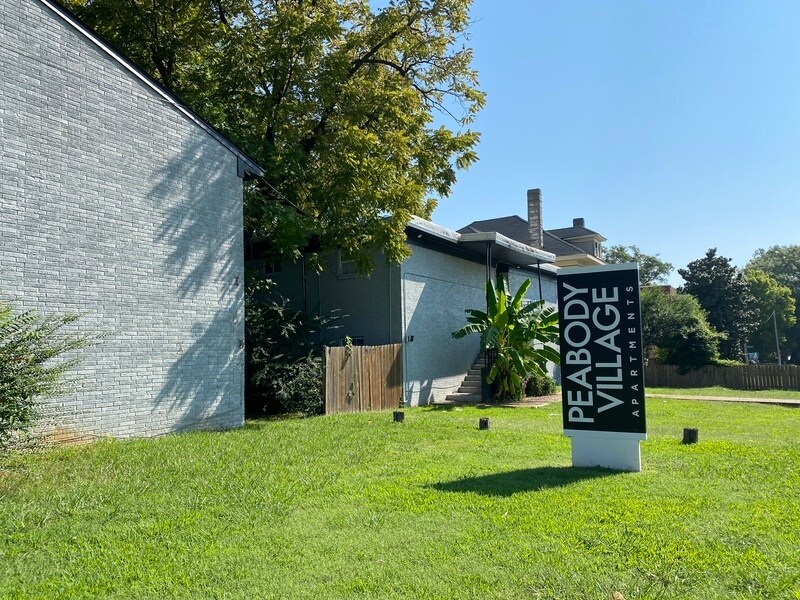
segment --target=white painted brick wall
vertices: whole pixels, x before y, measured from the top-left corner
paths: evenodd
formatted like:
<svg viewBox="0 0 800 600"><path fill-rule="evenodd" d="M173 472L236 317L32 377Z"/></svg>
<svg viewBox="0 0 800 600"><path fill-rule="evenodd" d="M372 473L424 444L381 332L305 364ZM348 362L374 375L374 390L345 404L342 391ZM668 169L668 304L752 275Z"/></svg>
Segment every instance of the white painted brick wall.
<svg viewBox="0 0 800 600"><path fill-rule="evenodd" d="M434 400L443 400L446 395L457 390L479 351L479 336L473 335L455 341L450 334L465 324L465 308L485 308L485 294L484 290L485 270L484 265L411 244L412 256L401 264L403 331L404 340L414 335L414 341L404 343L404 367L406 383L406 404L413 406L426 404Z"/></svg>
<svg viewBox="0 0 800 600"><path fill-rule="evenodd" d="M406 405L415 406L442 399L457 390L480 350L480 337L474 334L458 340L453 339L451 333L466 324L465 308L485 309L486 303L484 284L487 269L480 264L412 244L410 257L400 265L400 284L402 288L402 302L404 350L403 363L406 385ZM414 335L414 341L408 342L408 336Z"/></svg>
<svg viewBox="0 0 800 600"><path fill-rule="evenodd" d="M412 244L412 256L401 264L403 338L414 337L413 341L404 343L404 365L406 384L406 404L413 406L426 404L434 400L441 400L458 389L480 349L479 336L475 333L459 340L453 339L451 333L466 324L465 309L485 309L485 265ZM526 276L533 281L526 297L531 300L538 300L538 281L535 275L512 269L509 275L511 291L515 293ZM542 282L543 298L552 304L556 302L555 280L543 275Z"/></svg>
<svg viewBox="0 0 800 600"><path fill-rule="evenodd" d="M539 280L536 274L511 267L509 271L509 286L514 293L525 279L530 279L531 284L525 296L526 299L533 302L539 300ZM557 289L555 276L543 273L541 279L541 290L542 298L546 303L555 307L557 306Z"/></svg>
<svg viewBox="0 0 800 600"><path fill-rule="evenodd" d="M78 388L72 393L47 405L51 426L81 435L143 436L186 429L236 427L243 423L243 329L242 266L242 181L237 175L237 157L114 62L37 0L1 0L0 21L0 297L20 308L35 308L45 314L81 311L80 331L108 334L106 341L82 354Z"/></svg>

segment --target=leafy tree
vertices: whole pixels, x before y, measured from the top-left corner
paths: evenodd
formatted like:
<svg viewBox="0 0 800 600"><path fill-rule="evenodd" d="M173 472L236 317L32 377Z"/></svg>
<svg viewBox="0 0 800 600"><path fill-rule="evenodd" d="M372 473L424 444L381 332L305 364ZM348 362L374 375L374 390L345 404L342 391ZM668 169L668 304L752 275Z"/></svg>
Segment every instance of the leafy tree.
<svg viewBox="0 0 800 600"><path fill-rule="evenodd" d="M472 51L464 45L471 0L392 0L377 9L367 0L177 0L166 2L143 0L67 0L75 12L134 59L146 71L175 91L206 119L232 138L267 170L265 179L254 184L246 198L246 229L251 235L272 240L281 252L295 255L312 236L323 250L339 248L355 258L362 270L370 270L372 249L381 248L392 261L406 257L405 228L412 214L429 217L435 205L432 195L448 196L455 179L456 169L466 168L477 159L473 149L480 136L467 128L485 101L471 65ZM436 116L452 117L450 128L435 123Z"/></svg>
<svg viewBox="0 0 800 600"><path fill-rule="evenodd" d="M66 3L79 17L110 40L131 59L162 84L179 94L187 100L193 101L202 95L201 86L209 83L212 73L203 67L203 63L213 50L221 20L236 10L235 3L227 0L176 0L168 2L156 2L141 0L70 0Z"/></svg>
<svg viewBox="0 0 800 600"><path fill-rule="evenodd" d="M41 399L59 395L68 389L67 372L77 364L77 358L64 359L63 354L83 348L91 343L91 339L67 333L64 329L79 318L76 314L43 317L33 310L15 314L10 305L0 302L0 449L7 448L16 435L27 432L35 423L39 415L38 403Z"/></svg>
<svg viewBox="0 0 800 600"><path fill-rule="evenodd" d="M688 264L687 268L677 270L686 283L681 291L695 296L708 315L709 323L718 331L727 335L721 342L720 347L723 358L741 359L743 346L751 331L757 326L757 318L754 308L754 301L743 273L731 264L731 259L717 255L716 247L708 250L705 256Z"/></svg>
<svg viewBox="0 0 800 600"><path fill-rule="evenodd" d="M627 246L619 245L615 245L608 248L604 251L604 261L610 264L638 263L640 282L642 286L658 284L665 284L668 276L672 271L674 267L671 263L664 261L659 258L659 254L651 255L645 254L635 245Z"/></svg>
<svg viewBox="0 0 800 600"><path fill-rule="evenodd" d="M748 263L747 268L760 270L771 276L780 284L789 288L795 300L795 324L787 333L787 355L792 356L792 362L797 363L800 359L800 245L788 245L786 246L773 246L766 250L761 249L757 250L752 260Z"/></svg>
<svg viewBox="0 0 800 600"><path fill-rule="evenodd" d="M714 363L719 357L719 344L722 336L714 330L708 322L706 314L697 299L687 294L670 294L661 289L650 287L641 290L641 303L644 346L657 346L659 362L684 366L700 366Z"/></svg>
<svg viewBox="0 0 800 600"><path fill-rule="evenodd" d="M473 333L480 333L482 350L495 350L494 361L487 377L487 383L496 385L496 397L517 399L521 396L526 378L530 375L547 377L546 365L548 361L558 364L560 356L554 348L558 343L558 316L555 309L545 305L544 300L523 305L524 295L532 283L526 279L513 297L509 294L504 277L498 277L496 286L491 280L487 286L487 311L467 309L467 325L452 333L454 338L459 339Z"/></svg>
<svg viewBox="0 0 800 600"><path fill-rule="evenodd" d="M794 295L800 295L800 245L788 245L786 246L773 246L766 250L760 249L756 251L753 258L747 265L747 269L758 269L768 274L781 284L791 289Z"/></svg>
<svg viewBox="0 0 800 600"><path fill-rule="evenodd" d="M796 323L796 304L791 289L778 283L773 277L757 269L746 269L745 276L754 299L754 304L758 325L750 335L749 342L762 359L772 360L777 358L776 353L775 325L777 325L779 340L782 348L786 348L787 334ZM773 321L773 312L776 317Z"/></svg>

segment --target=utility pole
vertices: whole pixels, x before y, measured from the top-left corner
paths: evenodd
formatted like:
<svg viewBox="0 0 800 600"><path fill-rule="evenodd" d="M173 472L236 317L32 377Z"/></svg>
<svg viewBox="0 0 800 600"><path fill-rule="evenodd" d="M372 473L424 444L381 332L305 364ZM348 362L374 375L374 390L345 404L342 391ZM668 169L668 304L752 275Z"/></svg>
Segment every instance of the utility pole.
<svg viewBox="0 0 800 600"><path fill-rule="evenodd" d="M779 340L778 332L777 323L776 311L774 309L773 314L773 318L775 338L776 348L777 362L780 366L782 362L781 360L781 356Z"/></svg>

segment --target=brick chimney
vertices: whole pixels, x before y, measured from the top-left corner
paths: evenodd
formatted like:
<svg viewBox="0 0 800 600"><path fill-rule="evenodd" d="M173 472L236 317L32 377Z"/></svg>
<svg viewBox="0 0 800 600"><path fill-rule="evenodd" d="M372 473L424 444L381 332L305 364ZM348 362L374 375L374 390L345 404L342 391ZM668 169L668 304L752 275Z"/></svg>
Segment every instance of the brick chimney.
<svg viewBox="0 0 800 600"><path fill-rule="evenodd" d="M528 217L529 237L529 244L536 248L543 249L543 233L542 210L542 193L540 188L527 190Z"/></svg>
<svg viewBox="0 0 800 600"><path fill-rule="evenodd" d="M585 219L583 218L574 218L573 221L573 227L585 227Z"/></svg>

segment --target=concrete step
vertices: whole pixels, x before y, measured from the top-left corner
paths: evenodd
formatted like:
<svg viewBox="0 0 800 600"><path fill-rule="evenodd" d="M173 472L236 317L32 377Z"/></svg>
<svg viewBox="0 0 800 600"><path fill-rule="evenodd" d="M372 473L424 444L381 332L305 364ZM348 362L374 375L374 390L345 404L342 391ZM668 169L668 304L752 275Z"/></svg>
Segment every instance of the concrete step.
<svg viewBox="0 0 800 600"><path fill-rule="evenodd" d="M482 352L476 359L472 366L467 373L461 385L456 393L448 395L443 403L478 403L482 401L482 370L486 365L486 356Z"/></svg>
<svg viewBox="0 0 800 600"><path fill-rule="evenodd" d="M463 386L458 388L457 393L472 394L476 394L481 395L481 390L480 386Z"/></svg>
<svg viewBox="0 0 800 600"><path fill-rule="evenodd" d="M454 393L446 396L445 401L452 403L478 403L482 401L480 394Z"/></svg>

